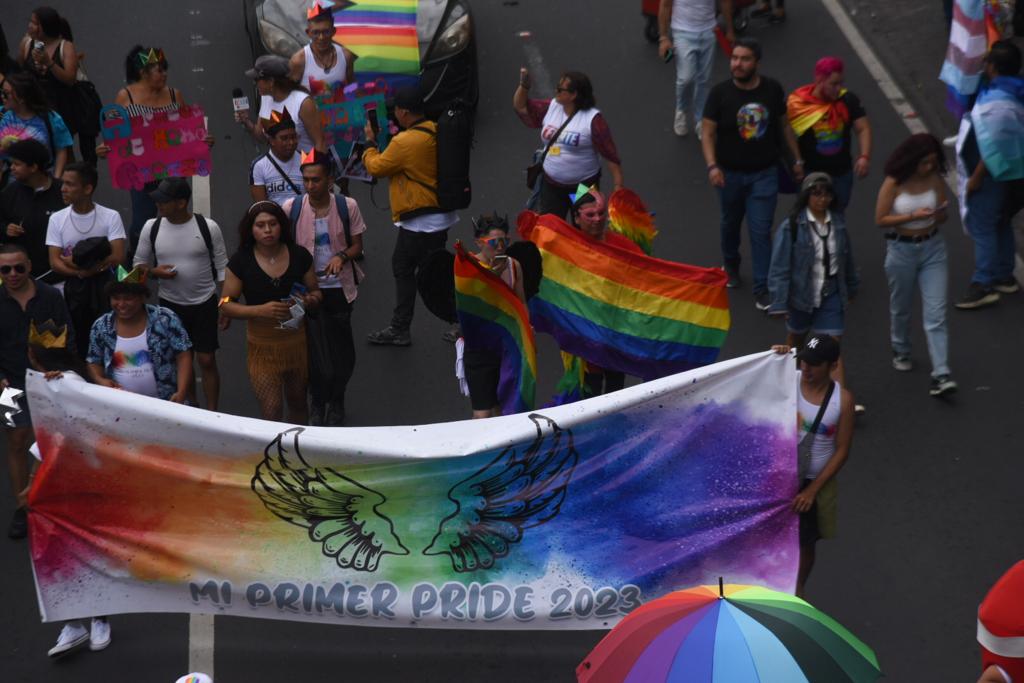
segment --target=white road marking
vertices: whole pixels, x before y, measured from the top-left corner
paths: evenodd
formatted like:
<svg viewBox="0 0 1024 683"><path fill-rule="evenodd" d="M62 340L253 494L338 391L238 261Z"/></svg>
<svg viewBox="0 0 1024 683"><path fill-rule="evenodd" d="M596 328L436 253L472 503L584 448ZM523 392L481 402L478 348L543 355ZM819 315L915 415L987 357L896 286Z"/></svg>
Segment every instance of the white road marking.
<svg viewBox="0 0 1024 683"><path fill-rule="evenodd" d="M190 614L189 619L189 672L203 672L214 678L214 616L205 614ZM197 175L192 178L192 193L193 211L207 216L211 215L210 177ZM208 126L208 118L204 118Z"/></svg>

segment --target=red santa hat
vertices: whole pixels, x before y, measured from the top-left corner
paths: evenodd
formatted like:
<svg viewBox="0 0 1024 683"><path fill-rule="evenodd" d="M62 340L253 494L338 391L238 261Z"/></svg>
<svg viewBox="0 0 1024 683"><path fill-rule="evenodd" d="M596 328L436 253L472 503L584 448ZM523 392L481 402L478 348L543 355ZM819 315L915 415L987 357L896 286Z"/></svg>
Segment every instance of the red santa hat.
<svg viewBox="0 0 1024 683"><path fill-rule="evenodd" d="M1024 681L1024 559L1009 569L992 587L979 607L978 615L977 638L981 648L983 670L993 665L999 665L1015 682Z"/></svg>

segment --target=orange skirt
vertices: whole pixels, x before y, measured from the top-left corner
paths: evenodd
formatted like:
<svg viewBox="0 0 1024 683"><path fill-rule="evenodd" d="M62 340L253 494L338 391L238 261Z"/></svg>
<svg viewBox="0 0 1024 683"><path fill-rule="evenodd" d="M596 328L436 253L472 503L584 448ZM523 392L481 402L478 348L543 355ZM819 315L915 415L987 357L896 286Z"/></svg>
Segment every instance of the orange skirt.
<svg viewBox="0 0 1024 683"><path fill-rule="evenodd" d="M287 374L298 373L298 377L305 383L308 379L308 367L306 333L304 321L298 330L279 329L275 322L261 319L250 319L247 324L247 366L250 379L255 385L257 378L266 378L270 376L282 377Z"/></svg>

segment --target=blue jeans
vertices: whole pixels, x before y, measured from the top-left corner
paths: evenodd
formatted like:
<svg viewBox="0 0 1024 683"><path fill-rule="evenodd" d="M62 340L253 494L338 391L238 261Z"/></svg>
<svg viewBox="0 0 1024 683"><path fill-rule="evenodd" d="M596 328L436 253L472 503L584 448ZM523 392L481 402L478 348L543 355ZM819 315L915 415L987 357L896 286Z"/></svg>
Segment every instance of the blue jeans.
<svg viewBox="0 0 1024 683"><path fill-rule="evenodd" d="M725 187L717 188L721 212L720 227L721 249L725 265L738 269L740 262L741 226L745 216L750 234L754 292L756 294L767 291L767 280L771 257L771 231L778 195L778 176L776 166L756 172L723 171L725 178Z"/></svg>
<svg viewBox="0 0 1024 683"><path fill-rule="evenodd" d="M901 242L893 240L887 242L885 265L890 294L891 346L895 353L909 356L911 349L909 334L909 327L915 284L921 291L924 328L934 377L950 373L948 362L948 328L946 320L948 277L948 265L946 247L940 234L922 243Z"/></svg>
<svg viewBox="0 0 1024 683"><path fill-rule="evenodd" d="M986 176L980 189L968 195L966 228L974 242L975 269L971 281L990 288L994 282L1012 278L1014 266L1015 238L1010 219L1005 210L1007 190L1006 185Z"/></svg>
<svg viewBox="0 0 1024 683"><path fill-rule="evenodd" d="M716 40L713 31L700 33L680 30L672 30L676 64L675 108L679 111L687 111L691 102L694 116L699 121L702 117L709 90L709 82L714 56Z"/></svg>

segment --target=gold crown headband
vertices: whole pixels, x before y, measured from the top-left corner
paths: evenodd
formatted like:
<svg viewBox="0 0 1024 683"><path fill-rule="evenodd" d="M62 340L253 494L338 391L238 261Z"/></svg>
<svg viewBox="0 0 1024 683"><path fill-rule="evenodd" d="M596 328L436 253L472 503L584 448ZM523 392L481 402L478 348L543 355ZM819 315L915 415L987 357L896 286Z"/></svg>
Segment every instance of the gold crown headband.
<svg viewBox="0 0 1024 683"><path fill-rule="evenodd" d="M116 273L117 281L122 282L140 284L145 284L147 278L145 272L136 266L130 271L125 270L123 266L119 265Z"/></svg>
<svg viewBox="0 0 1024 683"><path fill-rule="evenodd" d="M157 64L166 62L166 58L162 49L151 48L148 53L142 52L138 53L138 58L142 67L145 68Z"/></svg>
<svg viewBox="0 0 1024 683"><path fill-rule="evenodd" d="M50 349L67 347L67 325L57 326L52 319L43 322L38 329L34 321L30 321L28 341L28 345Z"/></svg>

